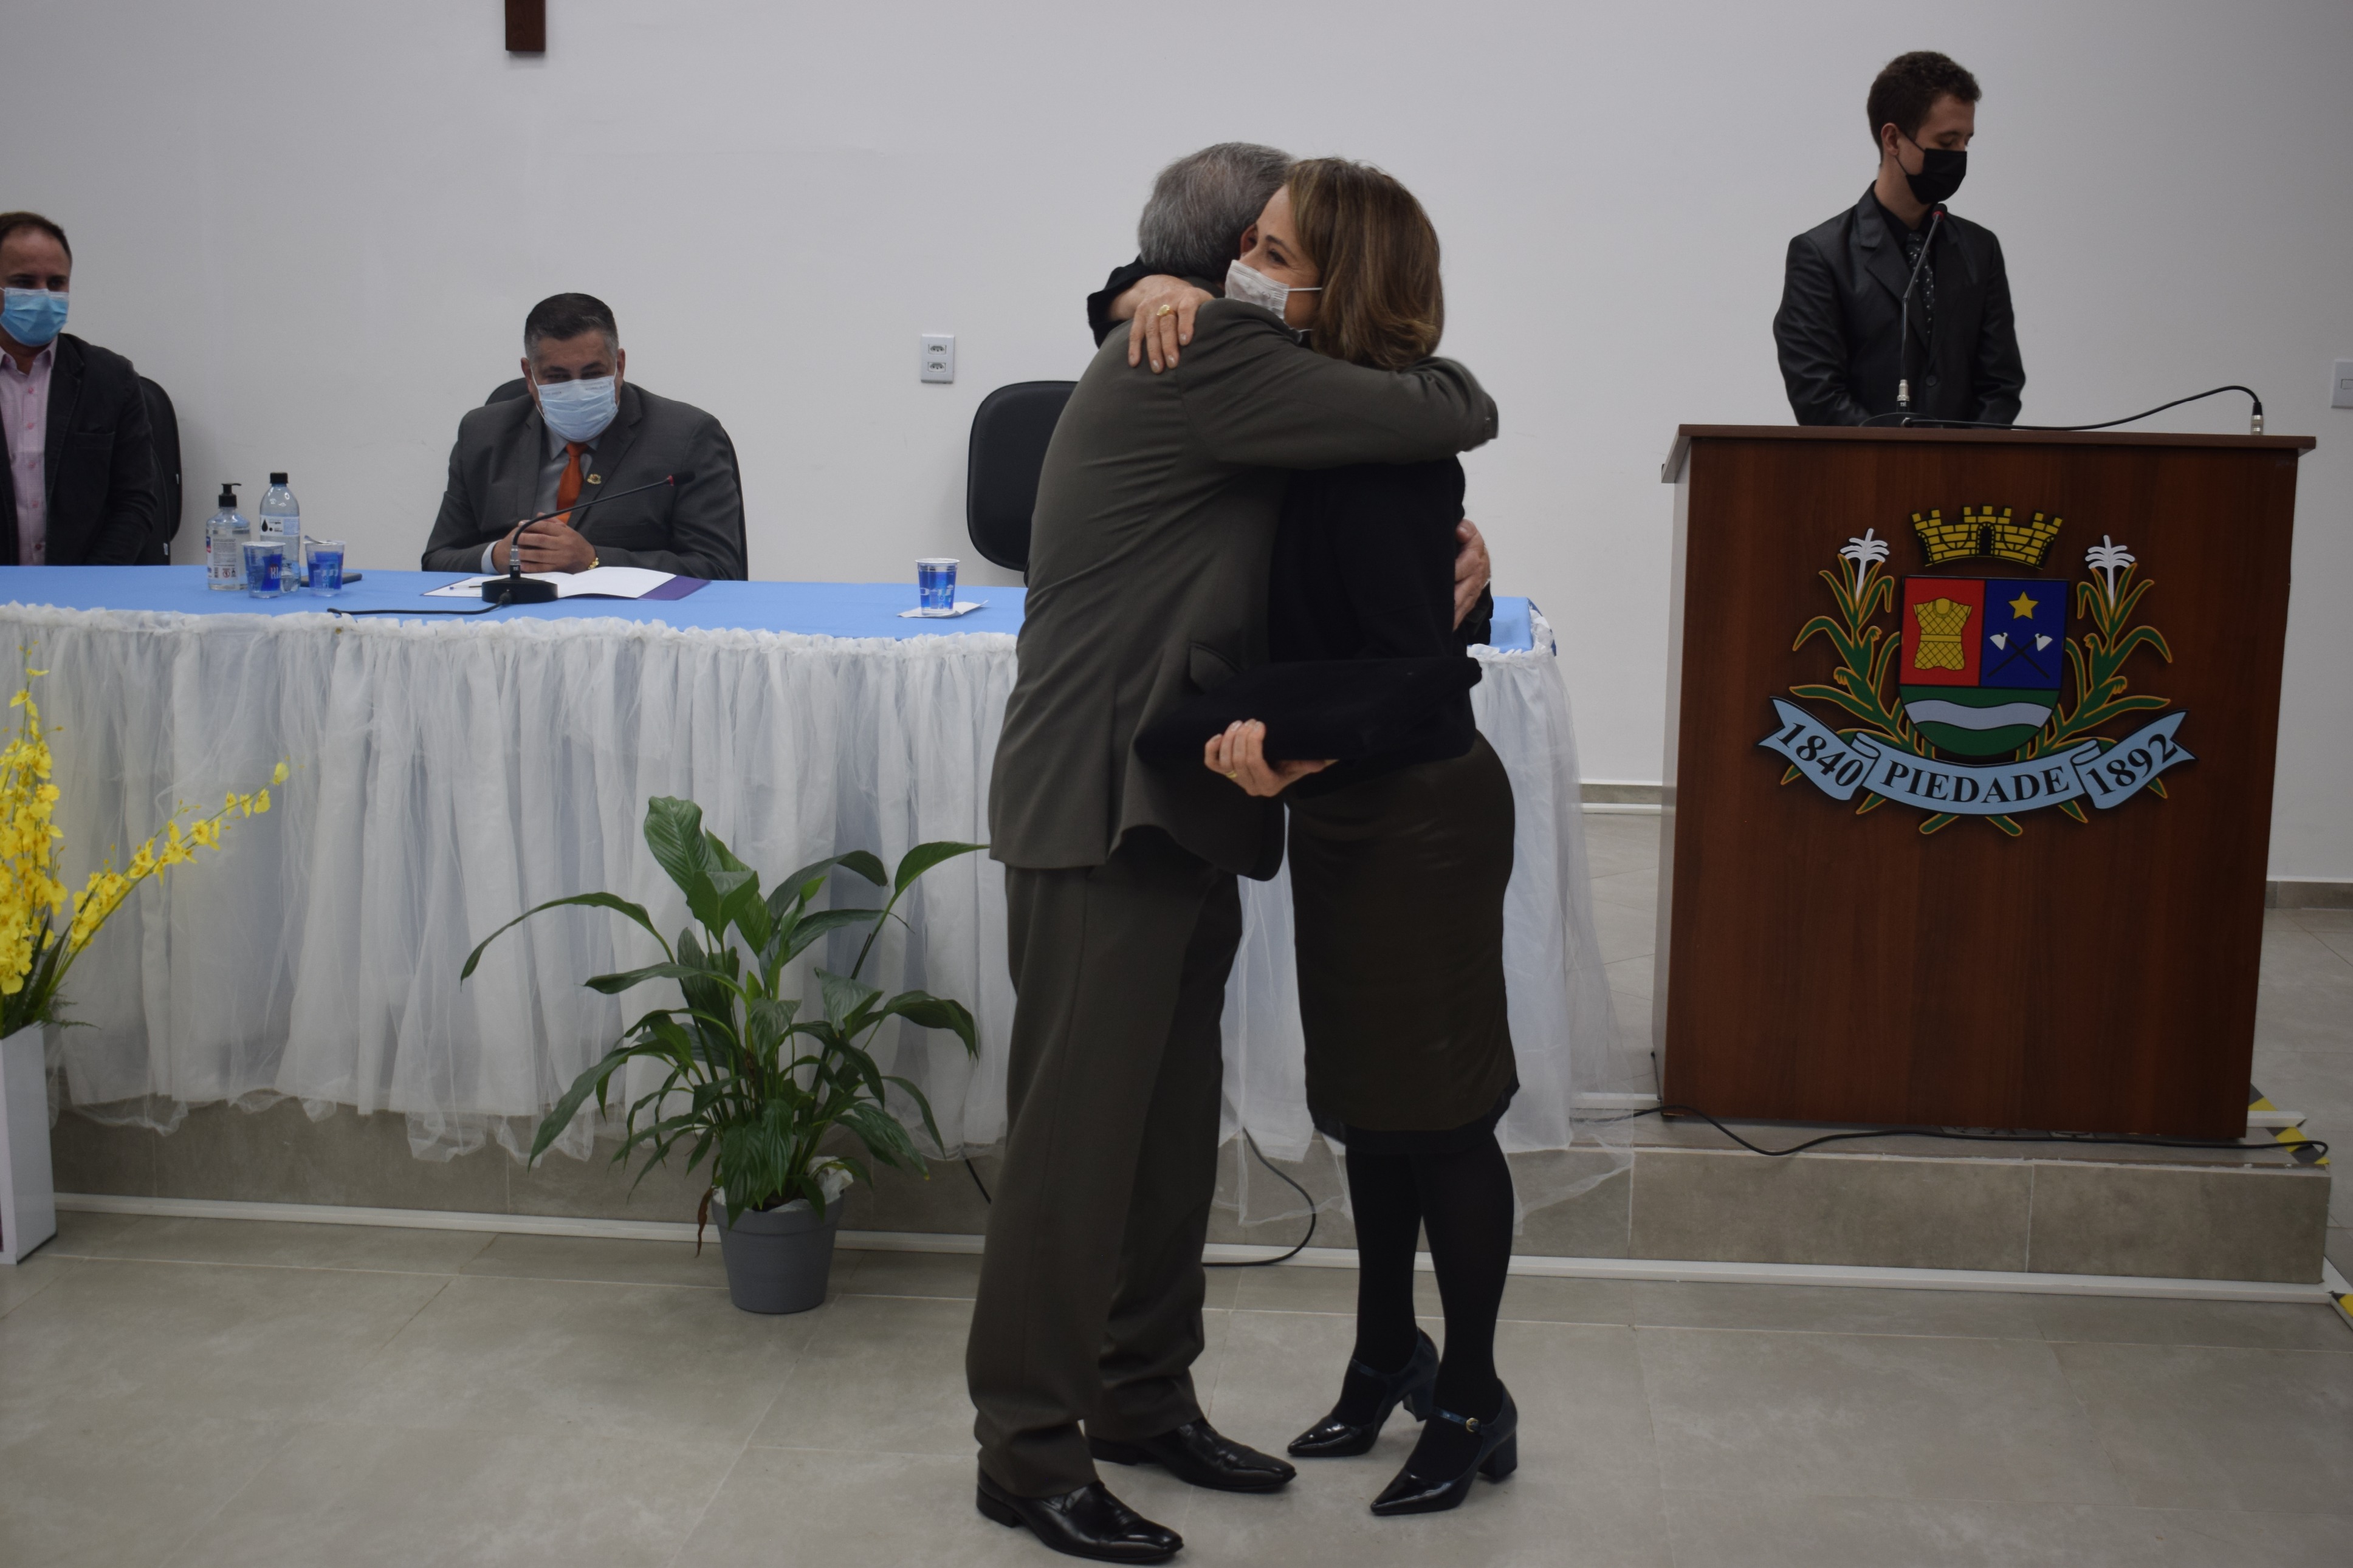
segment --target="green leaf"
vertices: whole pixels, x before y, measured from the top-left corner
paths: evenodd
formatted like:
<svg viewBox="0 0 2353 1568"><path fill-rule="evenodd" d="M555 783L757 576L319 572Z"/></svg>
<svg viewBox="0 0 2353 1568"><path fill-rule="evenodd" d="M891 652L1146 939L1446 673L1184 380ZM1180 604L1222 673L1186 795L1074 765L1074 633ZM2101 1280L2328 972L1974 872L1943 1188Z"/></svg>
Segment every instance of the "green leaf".
<svg viewBox="0 0 2353 1568"><path fill-rule="evenodd" d="M985 845L939 840L916 846L902 858L894 875L892 884L894 892L902 892L923 873L946 860L986 848Z"/></svg>
<svg viewBox="0 0 2353 1568"><path fill-rule="evenodd" d="M837 863L877 886L888 885L888 875L881 859L871 852L863 850L851 850L836 857Z"/></svg>
<svg viewBox="0 0 2353 1568"><path fill-rule="evenodd" d="M702 833L701 808L692 802L671 797L655 797L649 800L643 832L647 843L658 862L684 894L695 920L707 927L718 927L718 898L711 878L716 868Z"/></svg>
<svg viewBox="0 0 2353 1568"><path fill-rule="evenodd" d="M938 1129L928 1100L917 1086L908 1079L893 1075L886 1080L899 1087L910 1097L918 1108L924 1126L935 1147L944 1151L944 1142Z"/></svg>
<svg viewBox="0 0 2353 1568"><path fill-rule="evenodd" d="M962 1004L918 990L903 993L892 998L881 1011L880 1017L901 1016L923 1027L954 1031L964 1043L969 1056L978 1056L975 1019Z"/></svg>
<svg viewBox="0 0 2353 1568"><path fill-rule="evenodd" d="M925 1168L923 1158L902 1125L881 1108L869 1101L857 1101L843 1110L840 1123L849 1129L879 1161L903 1169L919 1172Z"/></svg>
<svg viewBox="0 0 2353 1568"><path fill-rule="evenodd" d="M837 867L848 869L878 886L887 885L887 876L879 858L865 851L852 851L829 857L797 869L780 883L772 898L772 913L779 912L773 900L785 896L788 890L804 902L822 889L827 875Z"/></svg>
<svg viewBox="0 0 2353 1568"><path fill-rule="evenodd" d="M851 1021L881 993L879 989L850 977L839 975L820 969L817 971L828 1019L846 1035L853 1032L855 1027Z"/></svg>
<svg viewBox="0 0 2353 1568"><path fill-rule="evenodd" d="M728 846L713 832L704 828L702 837L712 863L717 869L724 871L746 871L752 869L731 851Z"/></svg>
<svg viewBox="0 0 2353 1568"><path fill-rule="evenodd" d="M571 896L543 903L501 926L472 951L461 970L460 983L472 975L486 947L505 931L540 912L565 906L606 908L626 915L653 936L667 954L672 951L651 923L645 908L609 893L596 892Z"/></svg>
<svg viewBox="0 0 2353 1568"><path fill-rule="evenodd" d="M881 919L884 911L874 909L849 909L827 910L803 916L790 927L777 932L762 954L762 964L778 967L792 961L822 936L833 931L871 922Z"/></svg>
<svg viewBox="0 0 2353 1568"><path fill-rule="evenodd" d="M603 1085L617 1068L632 1057L643 1053L646 1047L624 1045L614 1048L596 1064L580 1074L538 1126L528 1163L534 1163L565 1130L591 1092L601 1094Z"/></svg>

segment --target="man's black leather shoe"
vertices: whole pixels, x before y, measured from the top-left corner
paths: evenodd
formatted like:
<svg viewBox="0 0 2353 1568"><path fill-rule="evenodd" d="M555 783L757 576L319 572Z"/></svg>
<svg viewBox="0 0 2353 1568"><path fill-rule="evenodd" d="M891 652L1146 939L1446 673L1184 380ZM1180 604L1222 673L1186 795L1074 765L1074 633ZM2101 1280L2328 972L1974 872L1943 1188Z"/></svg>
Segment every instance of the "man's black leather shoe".
<svg viewBox="0 0 2353 1568"><path fill-rule="evenodd" d="M1280 1489L1296 1477L1295 1468L1282 1460L1236 1443L1218 1434L1206 1419L1197 1419L1154 1437L1133 1443L1089 1436L1090 1447L1095 1459L1127 1465L1155 1462L1181 1480L1206 1489L1243 1492L1269 1491Z"/></svg>
<svg viewBox="0 0 2353 1568"><path fill-rule="evenodd" d="M1131 1511L1099 1481L1058 1496L1039 1499L1018 1499L999 1487L984 1472L977 1478L976 1506L982 1515L1008 1527L1026 1525L1043 1545L1067 1555L1119 1563L1155 1564L1170 1560L1183 1546L1181 1536Z"/></svg>

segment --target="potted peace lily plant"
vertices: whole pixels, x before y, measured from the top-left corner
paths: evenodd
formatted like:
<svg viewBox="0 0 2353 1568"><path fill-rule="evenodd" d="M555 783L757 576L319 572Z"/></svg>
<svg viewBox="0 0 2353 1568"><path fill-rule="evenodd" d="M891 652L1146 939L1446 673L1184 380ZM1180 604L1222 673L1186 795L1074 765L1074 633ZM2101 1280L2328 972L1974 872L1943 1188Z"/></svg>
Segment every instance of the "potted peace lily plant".
<svg viewBox="0 0 2353 1568"><path fill-rule="evenodd" d="M723 1257L734 1305L757 1313L797 1312L823 1302L844 1189L871 1173L854 1152L822 1145L836 1127L845 1130L872 1160L923 1174L925 1159L885 1100L888 1087L901 1089L937 1148L943 1146L931 1106L914 1083L881 1071L870 1051L874 1032L892 1017L956 1034L968 1054L978 1053L973 1017L960 1003L913 989L889 997L860 978L877 937L909 888L930 868L983 847L949 841L917 845L888 873L879 857L857 849L801 867L764 896L759 877L702 825L700 806L681 798L650 799L643 836L656 860L683 893L694 924L665 942L643 907L607 892L578 894L540 905L491 933L466 960L461 983L499 934L545 909L598 907L625 916L654 937L665 956L659 963L587 979L588 987L613 995L655 981L675 984L682 1005L647 1012L601 1060L580 1075L539 1125L530 1157L534 1163L567 1128L591 1094L608 1110L612 1079L634 1060L656 1068L659 1082L626 1108L617 1164L642 1151L638 1180L683 1142L689 1172L709 1160L711 1172L697 1226L716 1207ZM793 1000L780 994L785 969L822 936L864 927L867 934L847 974L817 969L818 996ZM837 868L889 890L881 907L810 910Z"/></svg>
<svg viewBox="0 0 2353 1568"><path fill-rule="evenodd" d="M0 1263L14 1264L56 1231L49 1157L45 1037L62 1021L63 984L77 960L139 886L195 858L199 849L218 849L231 824L270 810L269 789L228 794L221 809L198 816L181 805L161 831L139 845L122 868L107 862L90 873L82 890L72 895L65 931L56 929L53 917L69 912L69 891L58 875L56 843L63 835L51 819L60 791L50 782L54 760L29 682L47 672L27 668L26 684L10 700L20 721L0 753ZM269 784L284 784L290 770L280 762Z"/></svg>

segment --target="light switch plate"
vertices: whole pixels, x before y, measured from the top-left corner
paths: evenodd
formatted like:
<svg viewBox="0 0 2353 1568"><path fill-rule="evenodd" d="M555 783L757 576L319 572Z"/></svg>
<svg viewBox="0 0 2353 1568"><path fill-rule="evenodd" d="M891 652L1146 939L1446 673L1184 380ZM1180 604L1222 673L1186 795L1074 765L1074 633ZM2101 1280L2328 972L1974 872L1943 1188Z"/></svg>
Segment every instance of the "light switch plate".
<svg viewBox="0 0 2353 1568"><path fill-rule="evenodd" d="M2353 408L2353 360L2339 360L2334 363L2330 406L2336 408Z"/></svg>
<svg viewBox="0 0 2353 1568"><path fill-rule="evenodd" d="M951 384L955 381L955 338L953 334L927 333L921 336L920 379L923 383Z"/></svg>

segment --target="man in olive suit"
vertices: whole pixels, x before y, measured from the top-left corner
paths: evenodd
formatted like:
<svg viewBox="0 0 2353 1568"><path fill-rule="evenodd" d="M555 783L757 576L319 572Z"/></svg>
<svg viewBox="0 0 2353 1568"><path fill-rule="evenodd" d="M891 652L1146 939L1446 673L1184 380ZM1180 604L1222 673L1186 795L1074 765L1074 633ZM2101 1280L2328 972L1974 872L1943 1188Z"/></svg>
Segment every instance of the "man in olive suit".
<svg viewBox="0 0 2353 1568"><path fill-rule="evenodd" d="M1009 1059L1004 1166L993 1205L966 1361L980 1451L979 1510L1071 1555L1133 1563L1165 1562L1183 1542L1125 1508L1096 1478L1095 1459L1159 1464L1187 1482L1225 1490L1271 1491L1293 1478L1290 1465L1222 1437L1202 1417L1188 1370L1201 1351L1202 1248L1213 1194L1221 1081L1219 1013L1241 926L1236 876L1271 877L1282 860L1282 805L1248 795L1200 767L1158 769L1138 759L1131 742L1156 716L1265 658L1264 584L1288 470L1448 458L1494 435L1495 406L1461 366L1437 358L1395 374L1314 353L1269 310L1221 299L1199 307L1192 342L1162 374L1131 365L1119 338L1100 349L1063 412L1044 462L1034 520L1018 668L991 780L992 855L1006 865L1009 951L1018 1002Z"/></svg>

